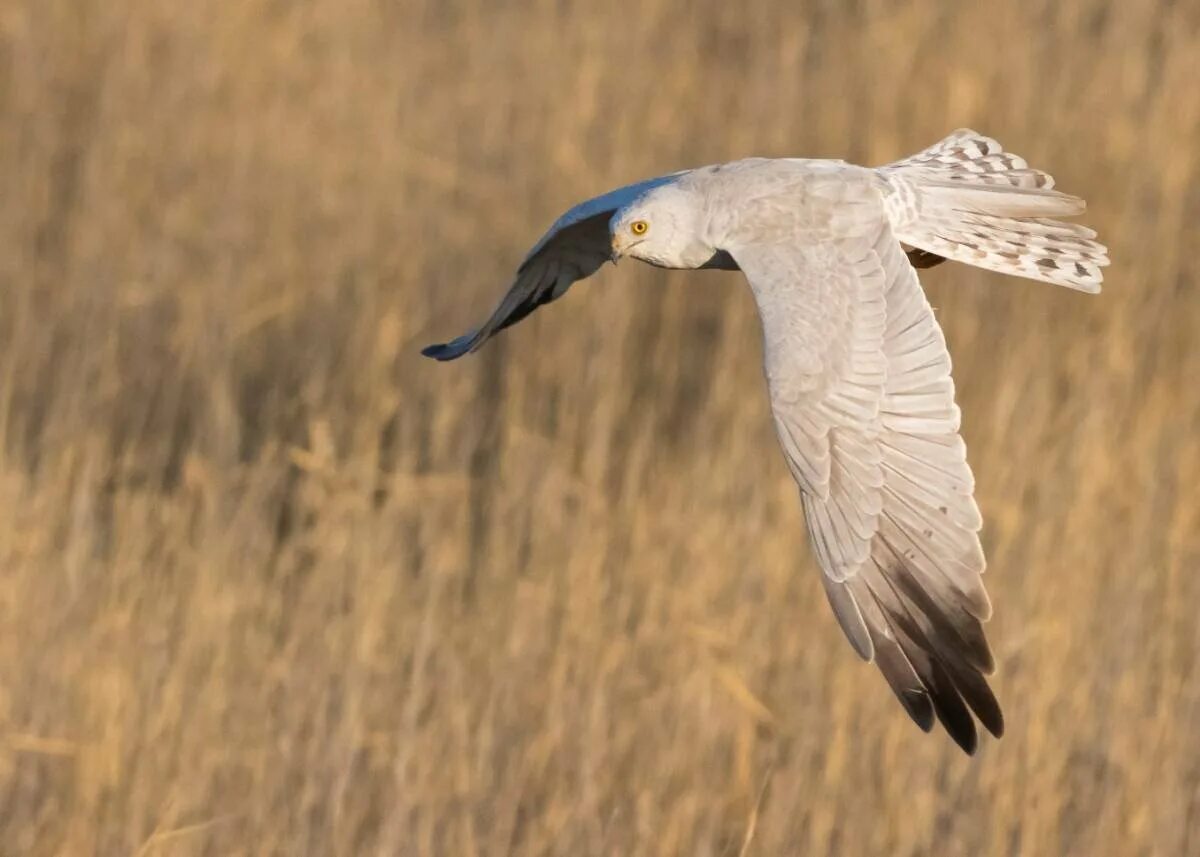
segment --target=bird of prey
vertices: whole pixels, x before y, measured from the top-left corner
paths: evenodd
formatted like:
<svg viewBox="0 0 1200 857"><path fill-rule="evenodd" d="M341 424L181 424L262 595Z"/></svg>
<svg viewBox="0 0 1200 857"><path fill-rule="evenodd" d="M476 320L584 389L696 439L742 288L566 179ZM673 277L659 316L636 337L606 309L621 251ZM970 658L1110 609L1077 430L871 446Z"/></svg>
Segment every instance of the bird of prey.
<svg viewBox="0 0 1200 857"><path fill-rule="evenodd" d="M876 664L906 712L927 732L937 719L967 754L977 747L976 719L997 738L1003 733L1002 711L986 679L995 666L982 626L993 610L981 579L986 564L979 539L981 520L962 436L947 346L914 270L949 260L1092 293L1099 292L1108 252L1087 227L1057 220L1084 212L1084 200L1053 190L1053 179L987 137L964 128L909 158L872 169L834 160L753 158L677 172L614 190L569 209L530 250L498 307L479 329L422 353L443 362L465 355L611 260L627 255L664 268L741 270L748 281L761 319L766 380L777 435L798 490L810 540L835 617L858 655Z"/></svg>

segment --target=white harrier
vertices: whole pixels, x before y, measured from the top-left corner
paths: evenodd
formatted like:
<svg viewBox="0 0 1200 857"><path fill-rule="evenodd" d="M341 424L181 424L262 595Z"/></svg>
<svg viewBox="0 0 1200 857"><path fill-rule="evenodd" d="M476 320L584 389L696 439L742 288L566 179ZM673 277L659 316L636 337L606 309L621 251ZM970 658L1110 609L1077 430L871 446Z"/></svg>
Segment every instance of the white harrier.
<svg viewBox="0 0 1200 857"><path fill-rule="evenodd" d="M989 139L965 128L910 158L875 169L826 160L754 158L680 172L625 187L580 204L563 215L529 252L499 307L477 331L423 352L439 360L456 359L623 254L666 268L742 270L748 280L762 321L767 383L778 437L800 494L810 537L830 603L846 636L862 659L874 660L908 714L927 732L937 717L966 753L977 746L972 712L995 737L1003 734L1002 712L985 678L995 667L982 627L992 609L980 576L986 567L978 535L981 519L965 454L946 344L914 271L948 259L1093 293L1099 291L1107 253L1091 229L1050 219L1084 212L1084 200L1052 190L1053 180Z"/></svg>

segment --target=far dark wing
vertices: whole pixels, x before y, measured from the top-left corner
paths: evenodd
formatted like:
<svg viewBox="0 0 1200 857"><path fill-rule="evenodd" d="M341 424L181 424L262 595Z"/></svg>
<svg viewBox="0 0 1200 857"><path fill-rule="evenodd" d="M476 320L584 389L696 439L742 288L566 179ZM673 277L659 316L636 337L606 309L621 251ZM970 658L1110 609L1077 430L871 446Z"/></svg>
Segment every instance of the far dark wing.
<svg viewBox="0 0 1200 857"><path fill-rule="evenodd" d="M497 332L520 321L540 306L557 299L576 281L593 275L611 256L610 220L614 213L649 190L677 179L683 173L675 173L626 186L579 204L561 216L531 250L522 263L509 290L488 319L478 328L447 343L428 346L422 351L423 355L442 361L452 360L476 349Z"/></svg>
<svg viewBox="0 0 1200 857"><path fill-rule="evenodd" d="M520 321L540 306L557 299L576 281L590 276L610 257L608 224L613 212L603 211L559 230L548 244L522 264L511 287L488 319L482 326L445 344L432 345L422 350L424 355L441 361L452 360L478 348L495 333Z"/></svg>

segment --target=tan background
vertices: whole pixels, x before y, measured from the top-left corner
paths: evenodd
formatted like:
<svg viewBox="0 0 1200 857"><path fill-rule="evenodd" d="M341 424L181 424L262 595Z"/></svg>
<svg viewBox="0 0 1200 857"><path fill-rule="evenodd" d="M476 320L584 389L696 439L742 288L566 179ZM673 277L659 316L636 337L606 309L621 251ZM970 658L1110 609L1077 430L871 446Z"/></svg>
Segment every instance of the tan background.
<svg viewBox="0 0 1200 857"><path fill-rule="evenodd" d="M9 0L0 9L0 718L0 854L505 854L1200 855L1200 370L1197 242L1200 238L1200 10L1196 3L967 3L491 2ZM471 358L444 367L419 358L419 346L460 333L488 311L526 247L563 208L620 182L747 154L830 156L877 164L909 153L963 124L987 131L1085 197L1115 262L1100 298L945 265L924 275L950 342L982 508L1007 735L968 761L943 734L922 735L839 635L807 552L797 498L769 427L753 302L737 275L665 273L630 263L604 272Z"/></svg>

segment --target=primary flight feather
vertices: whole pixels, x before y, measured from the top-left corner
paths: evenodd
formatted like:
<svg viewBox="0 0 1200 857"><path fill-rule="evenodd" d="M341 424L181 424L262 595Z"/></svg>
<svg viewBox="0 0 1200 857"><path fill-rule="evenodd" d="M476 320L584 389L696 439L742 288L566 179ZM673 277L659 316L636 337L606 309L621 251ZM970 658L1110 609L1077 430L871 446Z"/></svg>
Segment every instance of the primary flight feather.
<svg viewBox="0 0 1200 857"><path fill-rule="evenodd" d="M627 255L665 268L742 270L750 284L763 326L765 371L776 430L790 471L798 484L809 536L836 619L860 657L874 661L908 714L927 732L937 718L968 754L977 747L976 719L997 738L1004 732L1000 707L986 680L995 667L982 627L992 609L981 579L985 564L978 534L982 523L959 424L949 353L914 270L949 260L1098 293L1108 253L1091 229L1054 219L1083 213L1083 200L1053 190L1053 179L982 135L964 128L911 157L876 169L839 161L754 158L670 174L612 191L567 211L527 254L506 297L480 328L445 344L425 348L425 355L447 361L468 353L611 260Z"/></svg>

